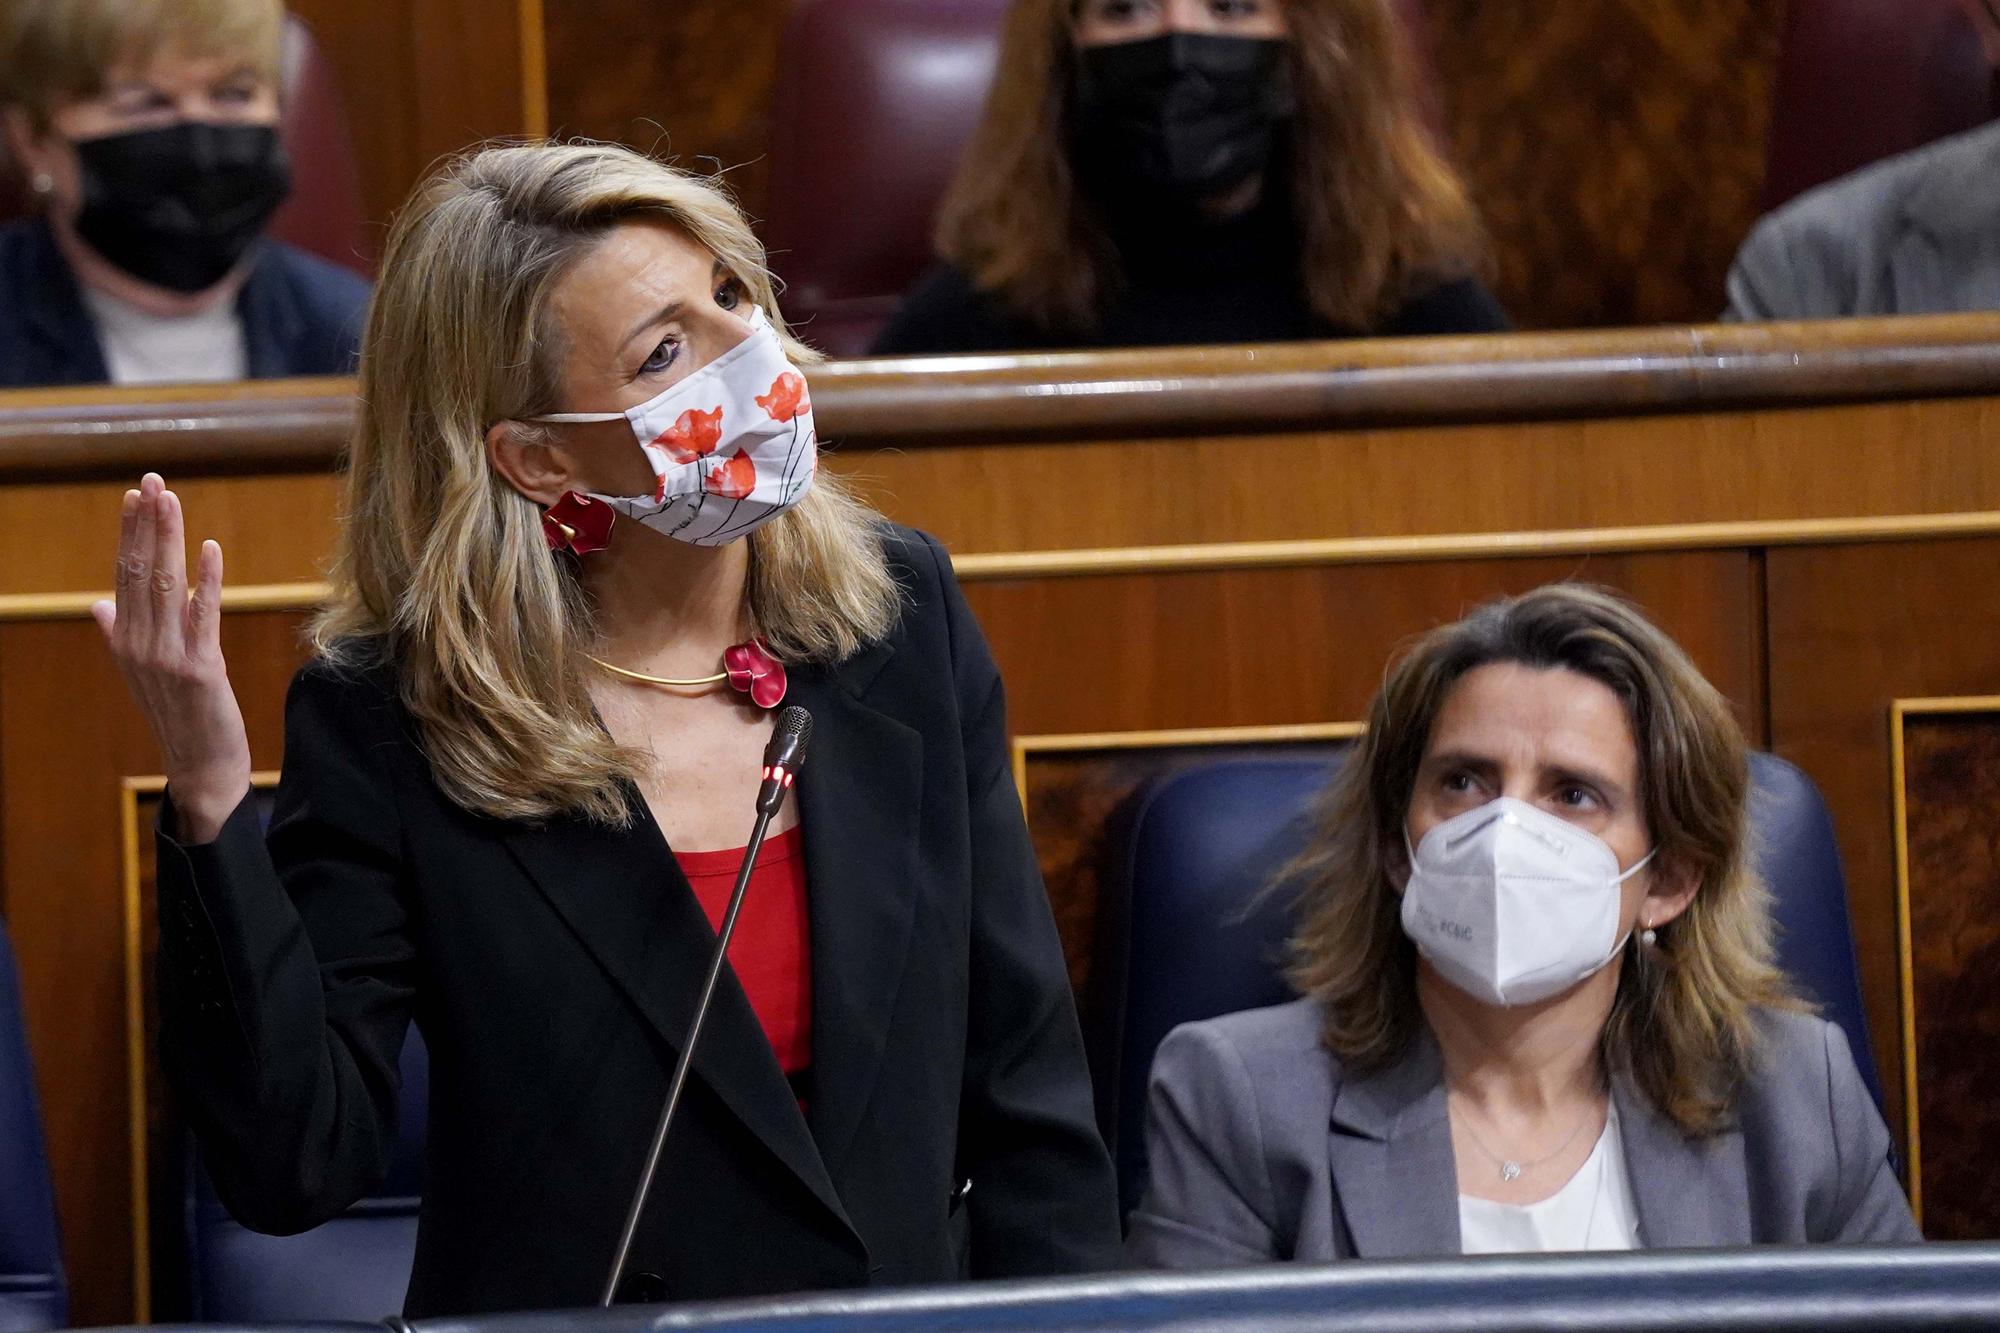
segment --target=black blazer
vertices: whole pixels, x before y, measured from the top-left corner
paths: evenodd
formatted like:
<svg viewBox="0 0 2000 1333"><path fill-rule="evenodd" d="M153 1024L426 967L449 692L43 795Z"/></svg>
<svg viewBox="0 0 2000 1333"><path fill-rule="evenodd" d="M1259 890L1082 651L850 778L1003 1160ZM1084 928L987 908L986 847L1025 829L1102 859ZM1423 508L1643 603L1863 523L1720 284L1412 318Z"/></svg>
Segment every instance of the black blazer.
<svg viewBox="0 0 2000 1333"><path fill-rule="evenodd" d="M267 238L259 243L256 260L237 298L237 311L243 322L247 371L250 379L353 374L371 286L356 274L293 246ZM110 376L95 327L72 274L45 223L38 219L0 227L0 388L103 384Z"/></svg>
<svg viewBox="0 0 2000 1333"><path fill-rule="evenodd" d="M433 1061L425 1182L409 1315L594 1304L715 936L636 791L625 831L568 818L542 827L472 815L437 788L387 669L347 674L313 663L295 679L287 708L286 761L267 844L247 800L212 844L184 847L161 835L159 986L164 1066L201 1140L222 1199L247 1226L282 1234L336 1215L382 1176L393 1141L398 1051L414 1016ZM1072 996L1008 763L1001 680L940 548L928 537L894 528L885 539L907 606L890 637L831 670L795 669L791 697L815 717L811 762L797 787L807 862L812 970L812 1080L804 1115L738 983L725 977L632 1259L659 1299L719 1298L818 1288L1077 1271L1114 1264L1118 1237L1112 1169L1096 1129Z"/></svg>

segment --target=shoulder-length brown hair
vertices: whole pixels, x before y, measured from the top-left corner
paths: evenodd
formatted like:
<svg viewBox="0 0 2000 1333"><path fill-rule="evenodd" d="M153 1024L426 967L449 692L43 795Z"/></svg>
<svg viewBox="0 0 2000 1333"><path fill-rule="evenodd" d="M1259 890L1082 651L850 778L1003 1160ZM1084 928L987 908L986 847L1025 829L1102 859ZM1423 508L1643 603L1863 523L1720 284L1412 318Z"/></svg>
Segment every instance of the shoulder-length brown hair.
<svg viewBox="0 0 2000 1333"><path fill-rule="evenodd" d="M1774 965L1768 895L1749 859L1747 747L1729 706L1675 643L1627 602L1601 589L1562 583L1490 604L1425 636L1391 669L1370 710L1366 732L1321 801L1314 843L1287 872L1301 893L1302 923L1292 943L1292 983L1323 1004L1325 1044L1354 1068L1378 1067L1401 1054L1419 1029L1415 947L1400 928L1398 886L1408 874L1403 832L1420 765L1438 714L1461 677L1496 662L1572 671L1608 686L1622 701L1639 756L1639 796L1661 875L1691 874L1699 886L1686 912L1659 930L1656 947L1629 946L1600 1046L1607 1071L1627 1070L1654 1104L1690 1135L1711 1132L1725 1123L1751 1056L1758 1005L1798 1006Z"/></svg>
<svg viewBox="0 0 2000 1333"><path fill-rule="evenodd" d="M762 247L733 203L716 183L617 146L582 143L489 147L455 160L421 186L392 227L366 327L331 599L313 628L315 647L333 662L389 659L439 785L464 808L498 817L538 820L569 812L616 824L631 817L619 784L642 773L646 758L615 745L595 718L583 659L597 635L575 562L547 550L537 506L501 479L488 464L484 433L494 421L526 422L558 408L562 340L551 298L564 277L614 226L638 220L669 224L712 253L783 332ZM887 566L879 518L824 467L799 504L750 535L749 604L756 624L783 661L838 661L891 629L901 594ZM791 360L806 365L814 355L783 333Z"/></svg>
<svg viewBox="0 0 2000 1333"><path fill-rule="evenodd" d="M1439 154L1423 122L1413 65L1398 19L1385 0L1284 0L1298 106L1292 134L1291 188L1310 306L1337 327L1367 330L1427 283L1472 272L1483 251L1481 230L1461 182ZM1007 16L992 92L941 208L936 240L939 253L1022 317L1047 329L1091 329L1122 280L1119 259L1100 217L1076 187L1068 152L1075 0L1018 0Z"/></svg>

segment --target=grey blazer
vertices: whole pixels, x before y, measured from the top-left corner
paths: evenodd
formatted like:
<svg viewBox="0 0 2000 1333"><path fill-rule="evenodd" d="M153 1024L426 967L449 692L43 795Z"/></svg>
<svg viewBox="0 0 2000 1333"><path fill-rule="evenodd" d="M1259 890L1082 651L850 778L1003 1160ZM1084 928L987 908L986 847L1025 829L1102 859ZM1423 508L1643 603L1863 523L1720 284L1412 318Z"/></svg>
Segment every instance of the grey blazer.
<svg viewBox="0 0 2000 1333"><path fill-rule="evenodd" d="M1403 1059L1377 1072L1349 1077L1321 1044L1317 1002L1303 1000L1179 1027L1161 1044L1153 1067L1148 1130L1151 1185L1130 1221L1127 1259L1143 1267L1212 1268L1285 1260L1434 1256L1460 1253L1456 1176L1439 1052L1427 1030ZM1628 1079L1614 1079L1613 1090L1643 1245L1653 1248L1834 1241L1913 1241L1921 1239L1890 1164L1890 1140L1838 1027L1810 1015L1764 1010L1758 1069L1740 1095L1734 1126L1702 1139L1686 1138Z"/></svg>
<svg viewBox="0 0 2000 1333"><path fill-rule="evenodd" d="M2000 310L2000 121L1885 160L1806 193L1761 220L1741 247L1727 280L1730 320L1759 320Z"/></svg>

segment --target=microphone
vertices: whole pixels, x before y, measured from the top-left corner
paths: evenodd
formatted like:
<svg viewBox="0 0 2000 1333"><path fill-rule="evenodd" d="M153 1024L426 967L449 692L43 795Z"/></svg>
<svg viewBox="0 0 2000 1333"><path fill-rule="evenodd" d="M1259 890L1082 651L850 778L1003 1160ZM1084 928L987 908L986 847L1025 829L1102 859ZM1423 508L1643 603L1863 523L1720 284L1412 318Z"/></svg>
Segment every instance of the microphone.
<svg viewBox="0 0 2000 1333"><path fill-rule="evenodd" d="M777 813L803 765L812 730L812 717L806 709L793 704L781 710L763 756L762 781L756 801L756 820L718 933L717 940L686 1038L683 1042L645 1163L627 1213L608 1279L601 1295L600 1307L611 1306L624 1273L637 1227L651 1191L668 1133L673 1122L745 897L751 875L771 818Z"/></svg>

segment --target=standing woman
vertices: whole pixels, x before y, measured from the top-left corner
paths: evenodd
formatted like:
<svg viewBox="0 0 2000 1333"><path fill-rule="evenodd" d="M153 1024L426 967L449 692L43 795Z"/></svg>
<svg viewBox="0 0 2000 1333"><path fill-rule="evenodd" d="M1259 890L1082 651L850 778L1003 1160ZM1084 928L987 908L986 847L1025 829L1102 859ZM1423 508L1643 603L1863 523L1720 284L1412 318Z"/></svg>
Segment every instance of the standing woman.
<svg viewBox="0 0 2000 1333"><path fill-rule="evenodd" d="M217 642L222 553L207 543L187 595L179 501L152 475L125 500L116 603L98 619L163 747L169 786L160 844L163 1057L228 1206L257 1230L295 1232L335 1216L381 1176L393 1139L398 1053L414 1017L433 1060L426 1182L407 1312L421 1315L588 1304L597 1298L748 828L775 704L802 703L815 718L814 760L773 831L633 1256L626 1298L670 1300L1089 1269L1115 1253L1116 1217L1063 962L1006 761L1001 681L939 546L870 512L817 465L803 350L783 330L759 246L736 209L710 184L617 147L532 145L471 154L423 186L393 229L367 333L335 586L287 705L285 767L267 840L249 792L250 753Z"/></svg>
<svg viewBox="0 0 2000 1333"><path fill-rule="evenodd" d="M1350 336L1490 332L1508 327L1503 312L1474 274L1484 253L1479 225L1461 184L1431 144L1399 21L1387 0L1017 0L1008 17L991 97L941 209L937 238L940 261L911 291L873 350L887 354L1298 340Z"/></svg>

